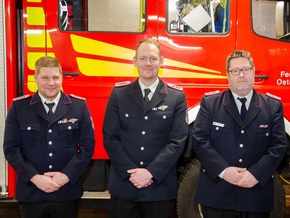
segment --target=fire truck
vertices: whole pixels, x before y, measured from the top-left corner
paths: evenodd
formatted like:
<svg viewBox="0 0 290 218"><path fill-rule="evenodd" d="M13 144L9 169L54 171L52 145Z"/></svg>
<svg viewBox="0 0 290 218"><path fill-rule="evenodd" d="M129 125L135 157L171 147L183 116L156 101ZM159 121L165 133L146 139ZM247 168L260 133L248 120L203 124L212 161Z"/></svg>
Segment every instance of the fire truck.
<svg viewBox="0 0 290 218"><path fill-rule="evenodd" d="M191 129L199 108L199 103L204 93L228 89L225 62L227 55L236 49L247 49L253 56L256 69L254 88L259 92L280 97L284 107L285 134L290 137L290 97L289 93L290 83L290 0L133 0L103 0L1 0L3 23L0 22L0 39L3 43L0 50L0 96L1 106L0 125L0 141L3 145L3 135L6 115L14 97L34 93L37 88L33 78L35 60L44 55L54 56L60 60L63 70L63 90L67 93L85 97L91 112L95 128L96 147L93 157L84 175L84 199L108 199L109 195L107 189L110 160L103 146L102 125L106 104L112 89L117 82L136 80L138 74L132 63L137 42L145 37L157 39L160 44L164 62L158 74L164 81L182 87L186 95L188 107L188 123ZM180 160L179 166L180 178L177 205L178 217L201 217L198 206L194 201L194 195L199 169L199 163L195 158L191 148L191 138L188 137L187 146ZM5 160L2 148L0 154L0 199L13 199L15 195L15 183L17 175ZM287 182L287 174L289 162L287 155L275 178L275 209L272 213L271 217L283 217L285 206L285 194L281 178Z"/></svg>

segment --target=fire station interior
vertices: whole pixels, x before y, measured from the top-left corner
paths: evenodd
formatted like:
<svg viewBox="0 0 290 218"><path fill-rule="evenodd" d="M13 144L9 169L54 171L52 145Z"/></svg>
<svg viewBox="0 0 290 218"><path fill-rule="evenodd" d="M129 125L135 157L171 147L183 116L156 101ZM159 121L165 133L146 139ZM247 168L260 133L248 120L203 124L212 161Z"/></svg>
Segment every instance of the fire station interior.
<svg viewBox="0 0 290 218"><path fill-rule="evenodd" d="M145 17L147 0L115 0L108 6L107 1L85 0L59 0L59 30L64 31L105 32L113 32L142 33L146 27L146 22ZM214 34L224 35L228 33L230 28L229 18L230 10L230 0L211 1L205 0L166 0L166 30L168 34L178 35L205 34ZM252 0L252 24L253 30L257 35L282 41L290 41L290 1L264 0ZM79 217L108 217L108 203L109 195L106 187L101 178L95 177L101 173L107 176L104 180L108 181L108 176L109 162L104 162L99 165L92 162L88 168L84 175L84 189L89 191L85 193L84 201L82 203ZM20 217L18 203L9 200L6 204L0 204L0 217L6 218ZM280 178L284 188L285 194L285 218L290 217L290 173L285 174L281 173ZM93 201L94 196L90 196L90 191L94 191L95 181L99 182L98 201ZM126 17L126 22L119 24L124 17ZM276 19L268 19L273 16Z"/></svg>

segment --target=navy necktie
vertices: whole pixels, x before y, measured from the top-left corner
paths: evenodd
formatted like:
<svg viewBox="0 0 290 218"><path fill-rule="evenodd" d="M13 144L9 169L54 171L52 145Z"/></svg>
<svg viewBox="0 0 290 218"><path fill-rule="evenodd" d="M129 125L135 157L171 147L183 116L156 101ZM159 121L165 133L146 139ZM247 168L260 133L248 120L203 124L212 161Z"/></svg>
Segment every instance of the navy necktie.
<svg viewBox="0 0 290 218"><path fill-rule="evenodd" d="M247 98L238 98L238 100L242 103L241 108L240 115L242 120L244 120L245 117L247 112L246 105L245 104L247 100Z"/></svg>
<svg viewBox="0 0 290 218"><path fill-rule="evenodd" d="M144 91L145 95L144 96L144 101L147 103L150 101L148 97L148 96L151 91L149 88L145 88Z"/></svg>
<svg viewBox="0 0 290 218"><path fill-rule="evenodd" d="M55 104L56 103L46 103L46 102L44 103L48 106L49 110L48 113L49 117L52 117L53 113L52 109Z"/></svg>

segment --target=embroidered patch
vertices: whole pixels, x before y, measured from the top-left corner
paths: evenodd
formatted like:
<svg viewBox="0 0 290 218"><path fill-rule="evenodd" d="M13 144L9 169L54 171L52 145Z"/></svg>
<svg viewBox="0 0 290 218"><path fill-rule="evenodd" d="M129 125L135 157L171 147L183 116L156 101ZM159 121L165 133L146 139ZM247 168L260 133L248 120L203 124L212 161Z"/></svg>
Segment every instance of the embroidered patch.
<svg viewBox="0 0 290 218"><path fill-rule="evenodd" d="M119 82L115 83L115 87L122 87L127 86L132 83L130 82L132 81L122 81L124 82Z"/></svg>
<svg viewBox="0 0 290 218"><path fill-rule="evenodd" d="M174 84L169 83L166 85L169 85L167 86L176 90L183 91L183 87L178 86Z"/></svg>
<svg viewBox="0 0 290 218"><path fill-rule="evenodd" d="M86 101L86 98L82 97L72 94L70 94L70 96L77 99Z"/></svg>
<svg viewBox="0 0 290 218"><path fill-rule="evenodd" d="M277 96L274 95L270 93L266 93L266 95L274 99L281 101L281 97Z"/></svg>
<svg viewBox="0 0 290 218"><path fill-rule="evenodd" d="M28 94L29 95L25 95L14 98L13 101L17 101L28 98L30 95Z"/></svg>
<svg viewBox="0 0 290 218"><path fill-rule="evenodd" d="M215 90L217 91L207 92L203 95L207 96L210 96L215 95L220 93L220 91L219 90Z"/></svg>

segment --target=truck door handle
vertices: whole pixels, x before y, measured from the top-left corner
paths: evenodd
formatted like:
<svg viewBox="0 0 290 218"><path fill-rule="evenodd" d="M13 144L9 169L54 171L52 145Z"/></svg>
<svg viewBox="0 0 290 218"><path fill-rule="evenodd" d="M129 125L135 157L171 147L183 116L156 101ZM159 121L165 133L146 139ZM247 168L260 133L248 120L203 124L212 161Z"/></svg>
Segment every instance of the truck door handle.
<svg viewBox="0 0 290 218"><path fill-rule="evenodd" d="M270 77L267 75L255 75L255 79L267 79Z"/></svg>
<svg viewBox="0 0 290 218"><path fill-rule="evenodd" d="M63 76L79 76L79 73L77 72L62 72Z"/></svg>

